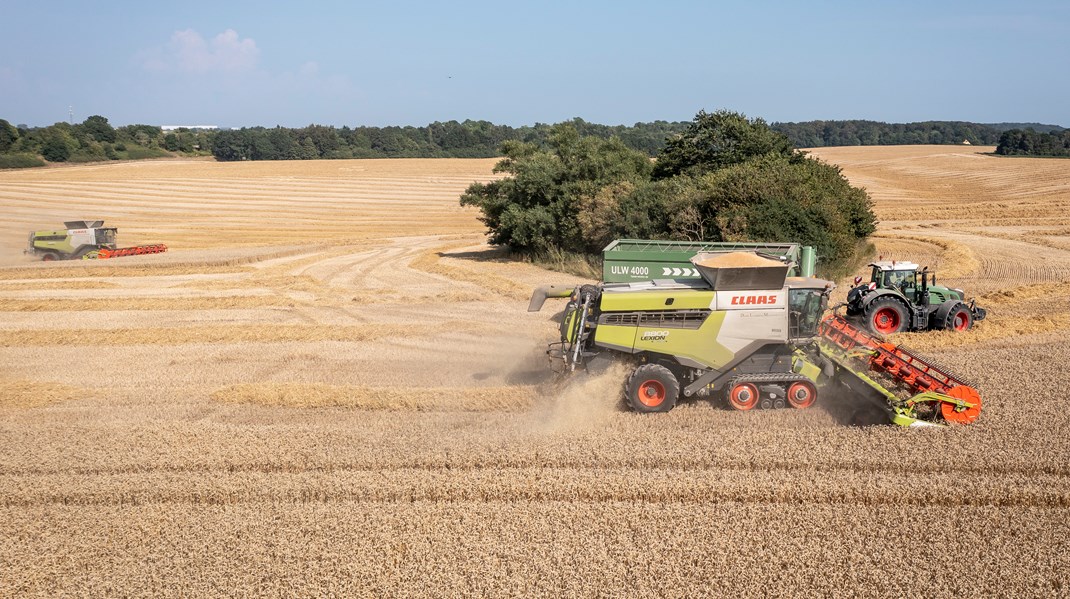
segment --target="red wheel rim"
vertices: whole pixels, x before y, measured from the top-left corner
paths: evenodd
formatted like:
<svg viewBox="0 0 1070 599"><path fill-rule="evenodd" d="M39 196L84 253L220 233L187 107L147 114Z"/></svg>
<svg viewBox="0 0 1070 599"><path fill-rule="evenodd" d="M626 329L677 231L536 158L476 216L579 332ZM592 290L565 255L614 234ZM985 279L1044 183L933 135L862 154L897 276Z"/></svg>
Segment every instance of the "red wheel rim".
<svg viewBox="0 0 1070 599"><path fill-rule="evenodd" d="M807 382L800 381L792 384L787 391L787 397L789 404L798 409L808 408L816 401L817 393L813 385Z"/></svg>
<svg viewBox="0 0 1070 599"><path fill-rule="evenodd" d="M889 307L879 309L874 315L873 320L874 329L883 334L887 334L895 332L899 329L901 320L898 311Z"/></svg>
<svg viewBox="0 0 1070 599"><path fill-rule="evenodd" d="M746 411L752 409L758 404L759 396L757 387L750 383L740 383L731 388L729 392L729 402L736 410Z"/></svg>
<svg viewBox="0 0 1070 599"><path fill-rule="evenodd" d="M665 400L667 395L663 384L657 380L651 379L640 384L638 390L638 398L641 403L648 407L659 407Z"/></svg>
<svg viewBox="0 0 1070 599"><path fill-rule="evenodd" d="M51 254L46 254L42 257L42 261L52 261L56 260L55 256Z"/></svg>
<svg viewBox="0 0 1070 599"><path fill-rule="evenodd" d="M968 315L965 311L961 311L955 314L953 325L955 331L964 331L968 329L969 323Z"/></svg>
<svg viewBox="0 0 1070 599"><path fill-rule="evenodd" d="M941 412L945 421L963 424L968 424L973 422L978 418L981 411L981 399L976 389L966 386L958 386L950 389L947 393L947 395L964 401L973 404L973 407L962 409L960 412L953 403L941 402Z"/></svg>

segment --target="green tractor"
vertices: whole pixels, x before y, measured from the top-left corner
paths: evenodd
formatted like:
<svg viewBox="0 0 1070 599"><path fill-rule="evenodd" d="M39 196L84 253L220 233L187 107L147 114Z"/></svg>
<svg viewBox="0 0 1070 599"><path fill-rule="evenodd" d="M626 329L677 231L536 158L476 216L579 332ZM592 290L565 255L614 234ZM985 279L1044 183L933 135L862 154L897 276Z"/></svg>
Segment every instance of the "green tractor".
<svg viewBox="0 0 1070 599"><path fill-rule="evenodd" d="M986 310L976 306L976 300L966 301L964 290L936 285L936 273L911 262L881 260L870 264L871 278L868 284L862 284L862 277L856 277L854 286L847 295L846 316L873 333L885 335L906 331L941 330L965 331L986 317Z"/></svg>

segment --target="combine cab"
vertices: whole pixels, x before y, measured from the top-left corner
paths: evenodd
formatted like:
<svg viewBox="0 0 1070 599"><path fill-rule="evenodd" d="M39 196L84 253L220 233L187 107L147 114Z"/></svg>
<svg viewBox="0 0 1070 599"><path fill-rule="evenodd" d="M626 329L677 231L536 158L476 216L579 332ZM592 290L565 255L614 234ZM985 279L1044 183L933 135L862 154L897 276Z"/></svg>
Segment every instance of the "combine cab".
<svg viewBox="0 0 1070 599"><path fill-rule="evenodd" d="M157 244L118 248L116 242L117 229L113 227L103 227L103 221L97 221L68 221L63 224L67 229L34 231L29 234L29 246L25 252L39 257L44 261L76 259L102 259L135 255L167 252L167 245Z"/></svg>
<svg viewBox="0 0 1070 599"><path fill-rule="evenodd" d="M976 306L975 301L966 302L964 290L936 285L936 273L910 262L879 261L869 265L872 269L869 284L862 284L861 276L855 279L855 286L848 294L846 312L848 319L867 329L871 333L885 335L904 331L943 330L965 331L971 328L974 322L985 319L986 311Z"/></svg>
<svg viewBox="0 0 1070 599"><path fill-rule="evenodd" d="M561 338L547 349L554 369L568 374L577 370L599 370L612 361L622 361L634 367L624 389L630 408L640 412L670 411L682 397L718 397L734 409L746 411L756 408L808 408L830 387L844 387L859 400L877 401L895 423L907 426L937 425L943 422L972 423L980 411L979 393L963 381L906 350L855 328L837 314L825 315L832 282L808 277L787 277L791 265L753 253L737 252L724 254L697 254L689 262L702 279L661 279L631 283L607 283L574 287L544 286L534 292L528 310L539 311L548 298L568 298L561 325Z"/></svg>

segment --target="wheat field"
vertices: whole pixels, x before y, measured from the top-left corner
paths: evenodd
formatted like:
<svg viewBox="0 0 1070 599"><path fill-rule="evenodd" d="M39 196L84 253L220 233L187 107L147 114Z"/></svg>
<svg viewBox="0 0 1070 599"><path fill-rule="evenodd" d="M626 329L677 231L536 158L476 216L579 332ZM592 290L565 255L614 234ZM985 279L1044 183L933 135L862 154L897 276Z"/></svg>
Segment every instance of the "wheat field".
<svg viewBox="0 0 1070 599"><path fill-rule="evenodd" d="M0 421L0 596L728 596L1070 596L1070 417L1065 394L1070 385L1070 169L1063 160L993 158L991 148L919 147L822 148L813 152L871 191L881 223L873 240L878 254L937 267L943 283L967 289L991 315L968 334L903 334L899 340L935 357L980 387L986 408L971 427L924 431L846 425L847 398L829 398L807 411L733 412L705 400L687 401L668 414L643 416L623 411L618 398L625 371L549 385L542 348L557 333L551 310L525 312L534 286L580 280L516 261L485 245L478 213L456 203L468 183L493 180L493 160L386 160L244 163L156 161L0 172ZM36 263L20 255L28 232L78 218L102 219L119 229L120 244L166 242L168 254L92 262Z"/></svg>

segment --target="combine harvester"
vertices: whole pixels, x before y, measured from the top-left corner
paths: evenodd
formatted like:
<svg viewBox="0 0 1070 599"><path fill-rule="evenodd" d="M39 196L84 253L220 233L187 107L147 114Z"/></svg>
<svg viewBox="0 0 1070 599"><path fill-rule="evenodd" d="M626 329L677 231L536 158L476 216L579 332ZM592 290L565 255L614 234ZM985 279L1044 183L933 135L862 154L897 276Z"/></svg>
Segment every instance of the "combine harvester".
<svg viewBox="0 0 1070 599"><path fill-rule="evenodd" d="M117 248L116 239L117 229L113 227L103 227L103 220L96 221L68 221L63 224L67 229L34 231L29 233L29 248L23 252L40 257L44 261L79 259L104 259L166 252L168 248L163 244L151 244L121 248Z"/></svg>
<svg viewBox="0 0 1070 599"><path fill-rule="evenodd" d="M616 360L635 366L624 387L628 404L638 412L664 412L673 409L680 397L723 397L734 409L812 407L821 392L843 387L854 398L880 406L892 422L905 426L938 426L944 422L969 423L977 419L981 406L979 392L960 378L906 350L859 329L838 314L826 312L833 283L812 277L813 260L795 261L798 246L750 244L743 252L733 245L624 241L649 245L632 256L624 253L620 241L606 248L604 270L611 275L632 276L633 268L648 268L647 272L694 271L696 277L582 285L578 287L542 286L534 292L528 310L539 311L547 298L568 298L561 325L561 341L551 344L547 352L556 371L570 373L579 370L600 371ZM679 264L682 254L690 254L686 267Z"/></svg>

